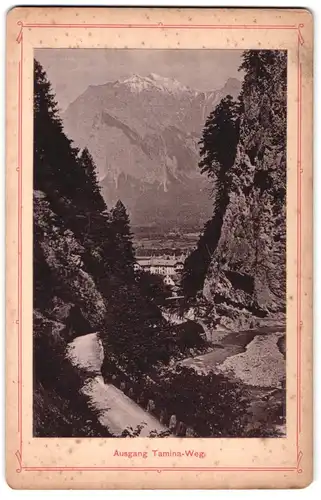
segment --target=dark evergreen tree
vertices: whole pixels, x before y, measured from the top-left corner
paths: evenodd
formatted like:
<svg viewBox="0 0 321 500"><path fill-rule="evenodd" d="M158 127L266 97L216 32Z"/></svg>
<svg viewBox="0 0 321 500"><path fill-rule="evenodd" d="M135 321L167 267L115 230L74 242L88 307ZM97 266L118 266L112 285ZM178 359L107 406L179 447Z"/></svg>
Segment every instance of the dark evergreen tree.
<svg viewBox="0 0 321 500"><path fill-rule="evenodd" d="M135 273L135 280L140 289L142 295L146 297L153 303L161 306L165 304L167 298L172 297L171 288L165 284L162 276L156 274L152 274L142 270L140 270Z"/></svg>
<svg viewBox="0 0 321 500"><path fill-rule="evenodd" d="M86 199L89 206L90 204L93 211L103 212L107 209L106 204L100 192L100 188L97 177L96 166L92 157L92 156L87 148L84 148L80 155L79 162L85 174L85 181L81 188L81 193Z"/></svg>
<svg viewBox="0 0 321 500"><path fill-rule="evenodd" d="M113 250L114 254L114 261L116 268L120 274L133 274L135 258L133 243L133 236L130 229L130 221L125 207L119 199L115 206L111 210L111 231L114 248Z"/></svg>
<svg viewBox="0 0 321 500"><path fill-rule="evenodd" d="M58 113L57 103L46 75L40 64L35 59L34 64L34 108L34 188L42 190L52 197L66 195L73 196L75 187L78 185L78 176L81 172L78 166L77 159L78 150L71 147L72 141L67 138L63 131L63 125Z"/></svg>
<svg viewBox="0 0 321 500"><path fill-rule="evenodd" d="M91 225L91 220L97 213L106 210L106 205L101 195L96 173L96 167L87 148L79 156L79 150L72 146L72 142L65 134L55 98L45 72L35 59L34 64L34 188L44 191L56 214L60 215L66 226L70 227L79 237L87 235L84 231L84 225ZM85 222L86 218L89 223Z"/></svg>
<svg viewBox="0 0 321 500"><path fill-rule="evenodd" d="M230 95L224 98L207 119L200 142L201 146L201 159L199 166L201 173L207 174L210 180L214 182L214 215L205 225L203 233L198 242L197 247L186 259L181 281L183 292L187 299L193 298L203 285L205 277L212 255L219 241L224 214L229 200L229 181L228 172L234 163L239 136L239 120L241 103L233 101Z"/></svg>
<svg viewBox="0 0 321 500"><path fill-rule="evenodd" d="M106 318L106 335L102 334L102 339L110 353L106 358L102 368L103 373L107 374L109 369L109 364L112 357L116 360L117 365L123 367L134 377L139 377L142 373L147 373L159 362L168 362L169 358L169 351L167 348L164 333L165 322L158 307L154 305L146 298L142 296L139 287L130 283L118 282L116 289L113 287L114 294L110 297L108 311Z"/></svg>
<svg viewBox="0 0 321 500"><path fill-rule="evenodd" d="M239 129L240 103L233 101L232 97L228 94L220 103L209 116L206 122L200 142L201 148L200 152L201 156L201 160L199 166L201 173L206 173L210 179L214 180L215 184L226 183L226 174L229 168L231 168L234 162L236 153L236 149L239 137Z"/></svg>

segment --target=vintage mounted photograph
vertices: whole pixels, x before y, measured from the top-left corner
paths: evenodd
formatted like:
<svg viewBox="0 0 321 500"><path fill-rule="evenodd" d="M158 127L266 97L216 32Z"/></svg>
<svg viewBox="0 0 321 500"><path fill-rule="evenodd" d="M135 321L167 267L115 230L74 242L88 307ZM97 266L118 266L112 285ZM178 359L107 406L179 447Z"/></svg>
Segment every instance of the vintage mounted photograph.
<svg viewBox="0 0 321 500"><path fill-rule="evenodd" d="M164 437L246 438L286 436L285 332L286 290L287 50L175 49L38 49L34 49L33 224L33 437Z"/></svg>

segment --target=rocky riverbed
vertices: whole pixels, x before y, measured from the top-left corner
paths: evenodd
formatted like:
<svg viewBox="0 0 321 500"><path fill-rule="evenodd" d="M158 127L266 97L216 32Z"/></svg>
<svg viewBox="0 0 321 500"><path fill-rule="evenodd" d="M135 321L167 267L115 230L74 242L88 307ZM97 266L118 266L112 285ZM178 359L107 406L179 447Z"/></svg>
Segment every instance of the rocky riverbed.
<svg viewBox="0 0 321 500"><path fill-rule="evenodd" d="M231 380L239 383L244 386L244 393L250 402L248 421L249 428L253 433L282 436L286 434L285 425L285 378L286 374L285 351L285 325L273 325L251 330L236 332L221 331L213 334L214 340L213 349L208 353L181 361L182 365L193 368L200 374L206 374L211 371L223 374Z"/></svg>

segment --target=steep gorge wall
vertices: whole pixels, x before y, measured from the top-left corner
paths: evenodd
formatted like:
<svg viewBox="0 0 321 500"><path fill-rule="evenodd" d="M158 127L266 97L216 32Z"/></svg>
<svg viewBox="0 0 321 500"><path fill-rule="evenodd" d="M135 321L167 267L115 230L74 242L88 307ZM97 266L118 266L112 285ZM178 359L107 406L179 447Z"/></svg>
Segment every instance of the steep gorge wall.
<svg viewBox="0 0 321 500"><path fill-rule="evenodd" d="M48 282L43 285L48 287L48 300L45 307L40 304L35 303L35 308L39 307L42 311L46 310L52 320L63 322L68 320L70 311L73 307L77 307L83 320L88 322L88 328L92 330L98 329L102 325L106 311L105 301L97 288L92 276L86 272L82 257L84 249L76 238L72 231L64 226L51 208L44 193L40 191L34 191L34 223L36 252L35 269L35 277L37 281L37 272L39 272L39 283L45 278L43 273L38 271L39 261L46 267Z"/></svg>
<svg viewBox="0 0 321 500"><path fill-rule="evenodd" d="M228 173L230 186L229 191L229 201L224 215L219 242L213 253L204 283L203 294L210 305L211 311L210 315L214 322L229 326L247 326L253 321L253 317L262 317L285 312L286 294L286 119L286 53L274 51L271 55L249 54L247 63L248 67L241 94L242 110L240 125L240 138L234 164Z"/></svg>

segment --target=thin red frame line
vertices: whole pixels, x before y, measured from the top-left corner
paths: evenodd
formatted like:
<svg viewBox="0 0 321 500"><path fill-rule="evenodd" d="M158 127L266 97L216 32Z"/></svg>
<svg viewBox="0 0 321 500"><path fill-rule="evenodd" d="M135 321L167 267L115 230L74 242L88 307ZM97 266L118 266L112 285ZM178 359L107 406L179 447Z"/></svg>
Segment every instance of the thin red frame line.
<svg viewBox="0 0 321 500"><path fill-rule="evenodd" d="M19 230L20 236L19 261L18 270L19 268L19 334L20 366L19 365L20 370L19 403L19 407L20 413L19 417L20 439L20 453L22 457L22 137L23 131L22 122L23 118L22 109L23 95L22 97L23 73L23 36L21 39L21 64L19 65L20 73L20 126L20 143L19 147L20 151L19 180L19 192L18 201L19 205L18 210Z"/></svg>
<svg viewBox="0 0 321 500"><path fill-rule="evenodd" d="M301 431L301 419L302 415L301 408L301 390L302 386L301 379L301 354L302 322L301 309L302 281L302 260L301 256L302 250L302 202L301 197L302 193L301 176L301 151L302 143L301 139L302 131L302 67L300 62L299 67L299 143L298 148L299 156L298 160L299 174L299 214L298 212L299 220L299 282L300 286L299 291L299 302L298 306L299 312L299 321L300 319L298 334L298 380L299 384L298 403L299 403L298 410L298 416L299 434Z"/></svg>
<svg viewBox="0 0 321 500"><path fill-rule="evenodd" d="M297 467L254 467L250 468L242 467L210 467L206 468L198 467L151 467L147 468L141 467L23 467L23 470L28 471L114 471L118 470L135 471L202 471L206 472L215 471L246 471L250 472L265 471L295 471Z"/></svg>
<svg viewBox="0 0 321 500"><path fill-rule="evenodd" d="M18 273L17 278L18 300L18 318L17 322L18 326L18 384L17 388L18 392L18 417L17 421L18 427L18 432L20 435L20 297L19 293L20 283L20 263L19 259L20 245L20 227L19 220L20 180L21 156L20 140L21 130L21 79L21 63L19 60L18 71L18 169L17 167L18 175L18 230L17 234L18 242Z"/></svg>
<svg viewBox="0 0 321 500"><path fill-rule="evenodd" d="M40 23L38 24L28 23L23 26L31 28L59 28L63 27L68 28L83 28L87 29L100 28L156 28L160 29L164 28L169 29L283 29L299 29L294 25L231 25L181 25L159 24L86 24L78 24L74 23L68 24L50 24Z"/></svg>
<svg viewBox="0 0 321 500"><path fill-rule="evenodd" d="M18 265L18 279L19 287L18 300L19 322L19 336L18 359L19 366L18 375L18 388L20 388L18 404L20 435L20 444L21 462L22 460L22 362L21 358L22 354L22 249L22 150L22 84L23 54L23 36L21 36L21 65L19 62L19 89L21 93L18 103L20 110L18 124L20 135L18 142L19 148L18 159L20 160L19 169L18 194L18 254L19 258ZM33 28L59 27L80 28L162 28L205 29L298 29L298 27L293 25L271 25L203 25L136 25L128 24L118 25L112 24L98 25L66 24L26 24L22 26ZM302 83L301 64L299 64L299 49L300 39L298 35L298 115L299 121L298 144L298 150L299 166L301 167L301 90ZM155 469L121 468L70 468L66 467L58 468L48 468L22 467L22 469L27 471L36 470L153 470ZM288 468L234 468L194 469L190 468L182 469L175 468L161 470L224 470L228 471L235 470L264 471L269 470L282 471L291 471L296 470L296 467ZM299 324L297 344L298 394L299 397L301 388L301 352L299 352L299 346L301 349L301 340L300 321ZM299 265L301 274L301 214L298 212L298 235L300 243L298 247ZM298 450L298 428L301 432L301 403L300 398L298 397L297 438L297 452ZM298 201L301 209L301 184L300 175L298 175ZM298 297L300 300L301 292L301 286L300 279L298 279ZM299 299L299 307L298 318L301 322L301 304ZM20 256L19 253L19 238L20 240ZM300 174L300 168L298 168L298 174Z"/></svg>
<svg viewBox="0 0 321 500"><path fill-rule="evenodd" d="M297 44L297 212L297 256L297 296L297 339L296 343L297 367L297 373L296 386L297 398L296 405L297 409L296 430L296 440L297 454L298 456L299 444L299 415L298 411L299 407L299 398L298 394L299 390L298 371L298 344L299 316L299 232L299 192L299 166L298 164L299 154L299 95L300 91L299 90L300 81L299 74L299 59L300 39L298 33Z"/></svg>
<svg viewBox="0 0 321 500"><path fill-rule="evenodd" d="M299 435L301 431L301 351L300 353L301 345L301 207L301 129L301 88L302 82L301 75L300 52L300 38L298 34L298 44L297 63L298 67L297 80L297 97L298 101L297 110L297 118L298 122L297 129L297 425L296 434L297 456L299 452Z"/></svg>

